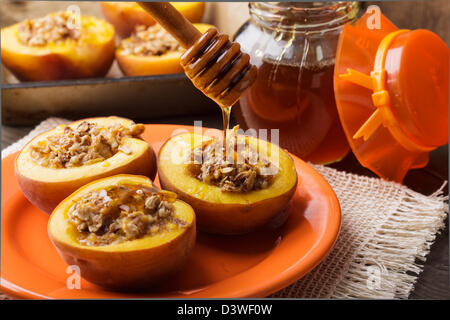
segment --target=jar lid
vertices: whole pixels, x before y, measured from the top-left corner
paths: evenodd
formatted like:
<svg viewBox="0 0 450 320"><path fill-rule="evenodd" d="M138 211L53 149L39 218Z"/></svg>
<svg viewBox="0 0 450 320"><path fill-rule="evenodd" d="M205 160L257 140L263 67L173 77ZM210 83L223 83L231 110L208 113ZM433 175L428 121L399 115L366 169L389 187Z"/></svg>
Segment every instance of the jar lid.
<svg viewBox="0 0 450 320"><path fill-rule="evenodd" d="M373 23L373 13L366 13L354 25L346 24L341 33L338 46L335 69L335 97L342 125L354 153L362 165L367 167L382 177L390 180L401 181L409 169L426 165L429 151L448 143L448 122L449 50L445 43L435 34L426 30L400 30L379 12L379 25Z"/></svg>

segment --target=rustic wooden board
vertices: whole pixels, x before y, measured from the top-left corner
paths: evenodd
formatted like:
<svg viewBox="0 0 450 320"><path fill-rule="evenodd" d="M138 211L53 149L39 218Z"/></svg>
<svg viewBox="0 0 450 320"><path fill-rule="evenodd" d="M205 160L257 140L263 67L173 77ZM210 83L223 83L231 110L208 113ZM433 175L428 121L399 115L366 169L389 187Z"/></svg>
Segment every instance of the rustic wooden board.
<svg viewBox="0 0 450 320"><path fill-rule="evenodd" d="M420 0L416 1L370 1L365 3L365 6L375 4L379 6L384 15L385 15L400 28L409 29L428 29L438 34L450 47L450 30L449 26L450 16L450 1L446 0Z"/></svg>

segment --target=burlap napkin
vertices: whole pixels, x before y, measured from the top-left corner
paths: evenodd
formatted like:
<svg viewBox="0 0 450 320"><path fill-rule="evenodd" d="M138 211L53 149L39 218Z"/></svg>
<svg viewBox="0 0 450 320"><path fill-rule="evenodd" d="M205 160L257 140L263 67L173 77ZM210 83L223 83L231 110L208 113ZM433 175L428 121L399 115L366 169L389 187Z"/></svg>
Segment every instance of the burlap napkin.
<svg viewBox="0 0 450 320"><path fill-rule="evenodd" d="M315 169L327 180L336 193L342 207L342 227L335 247L326 259L309 274L292 285L276 293L271 297L340 298L408 298L436 235L444 226L444 221L448 212L447 197L442 194L443 186L429 197L413 191L402 185L377 179L341 172L325 166L315 165ZM65 119L51 118L43 122L25 137L2 151L2 157L21 149L26 142L39 133L50 129L61 123L67 123Z"/></svg>

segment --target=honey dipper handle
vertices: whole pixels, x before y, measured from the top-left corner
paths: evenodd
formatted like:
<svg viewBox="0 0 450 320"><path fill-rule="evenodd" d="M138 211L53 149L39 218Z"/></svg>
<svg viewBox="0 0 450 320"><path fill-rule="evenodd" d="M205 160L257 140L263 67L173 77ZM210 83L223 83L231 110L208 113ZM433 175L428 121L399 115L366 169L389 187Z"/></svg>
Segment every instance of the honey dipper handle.
<svg viewBox="0 0 450 320"><path fill-rule="evenodd" d="M183 48L190 48L201 35L200 31L193 26L191 22L186 19L183 15L168 2L138 2L141 7L145 10L167 31L178 41Z"/></svg>

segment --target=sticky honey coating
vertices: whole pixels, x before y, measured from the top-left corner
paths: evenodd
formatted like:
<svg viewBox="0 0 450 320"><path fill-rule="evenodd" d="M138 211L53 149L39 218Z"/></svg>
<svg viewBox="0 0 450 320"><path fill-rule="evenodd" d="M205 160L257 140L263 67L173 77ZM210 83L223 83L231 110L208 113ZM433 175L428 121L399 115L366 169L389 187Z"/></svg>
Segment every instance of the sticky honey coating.
<svg viewBox="0 0 450 320"><path fill-rule="evenodd" d="M180 61L186 74L191 80L196 87L222 107L232 106L239 98L242 93L255 81L257 74L257 68L250 64L250 59L248 55L241 52L239 44L231 42L227 35L218 35L217 29L211 28L204 33L191 48L188 49L182 56Z"/></svg>

